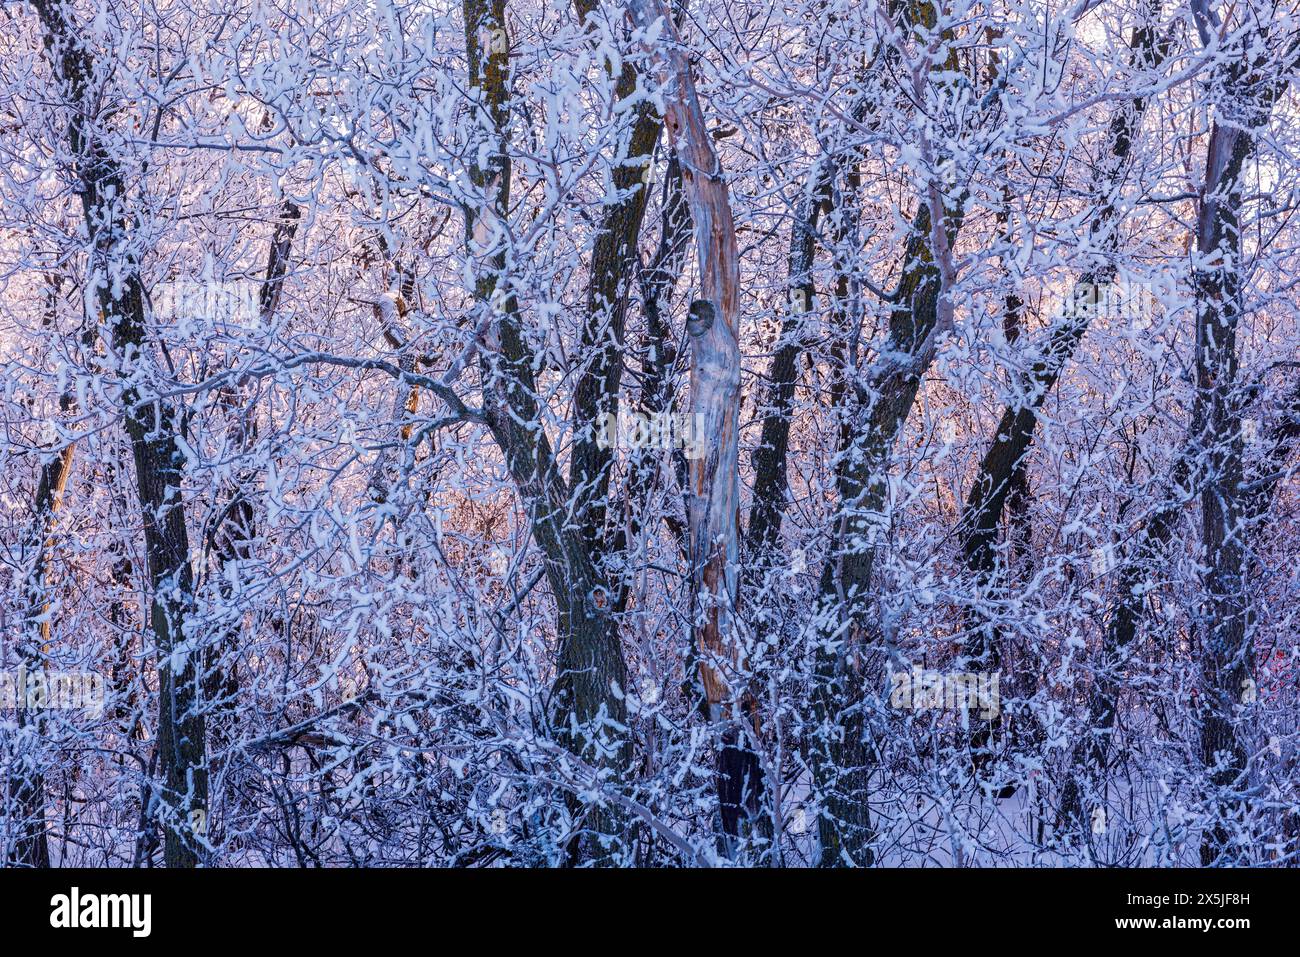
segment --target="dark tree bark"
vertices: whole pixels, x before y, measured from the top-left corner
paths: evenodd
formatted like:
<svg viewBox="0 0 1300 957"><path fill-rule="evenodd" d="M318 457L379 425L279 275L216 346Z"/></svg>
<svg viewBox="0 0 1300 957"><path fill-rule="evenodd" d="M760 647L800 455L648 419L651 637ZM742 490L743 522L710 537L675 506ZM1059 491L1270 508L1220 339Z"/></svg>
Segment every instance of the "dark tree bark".
<svg viewBox="0 0 1300 957"><path fill-rule="evenodd" d="M223 583L227 581L224 570L230 564L252 558L252 546L257 534L255 506L247 491L257 480L253 472L241 471L230 491L227 502L209 532L209 541L217 560L218 573ZM301 214L299 207L290 200L283 204L271 239L266 270L258 295L259 320L264 326L271 321L278 306L282 285L288 270L291 248ZM242 382L223 391L218 404L230 417L229 430L232 448L236 454L245 453L257 434L257 425L252 410L241 407ZM212 650L218 661L229 640L217 640ZM223 675L228 690L235 690L233 669ZM222 584L222 598L231 598L229 584ZM226 634L225 639L233 639L233 634ZM214 685L213 694L221 693Z"/></svg>
<svg viewBox="0 0 1300 957"><path fill-rule="evenodd" d="M1203 837L1202 864L1238 862L1240 845L1232 833L1242 822L1240 792L1246 773L1246 753L1237 730L1241 707L1249 697L1253 661L1249 601L1244 565L1252 504L1244 490L1241 439L1241 391L1237 384L1236 323L1241 311L1240 240L1241 177L1257 131L1265 126L1273 105L1285 90L1285 81L1265 78L1262 59L1246 60L1247 43L1232 52L1211 80L1221 110L1229 110L1230 124L1214 123L1207 149L1206 177L1197 218L1196 241L1201 264L1192 275L1198 302L1196 325L1196 386L1188 444L1175 461L1168 487L1117 575L1116 595L1105 633L1100 668L1090 701L1091 737L1080 741L1074 752L1076 764L1091 756L1091 767L1070 777L1063 792L1061 814L1079 826L1084 818L1083 798L1105 768L1118 712L1123 666L1140 627L1151 580L1158 578L1183 508L1198 497L1201 505L1201 539L1207 598L1201 617L1201 692L1197 699L1201 757L1213 794L1208 797L1214 818ZM1294 62L1300 42L1291 38L1279 52L1284 62ZM1286 424L1281 424L1272 453L1286 454ZM1264 507L1270 491L1252 507Z"/></svg>
<svg viewBox="0 0 1300 957"><path fill-rule="evenodd" d="M662 122L647 102L637 106L634 123L624 145L619 149L612 174L613 186L623 198L604 209L590 263L586 310L579 353L586 363L575 389L575 435L568 483L577 496L577 511L587 546L596 564L603 565L612 537L607 534L606 521L614 447L602 447L597 438L605 415L618 416L625 347L628 294L637 261L637 246L651 185L643 179L660 137ZM637 89L638 73L630 63L625 63L616 81L614 95L619 101L631 97ZM574 0L579 17L584 21L598 8L594 0Z"/></svg>
<svg viewBox="0 0 1300 957"><path fill-rule="evenodd" d="M964 198L949 205L934 181L920 192L904 252L897 285L889 304L887 345L866 384L855 374L857 347L852 308L837 317L844 371L832 387L832 406L840 410L840 446L836 468L839 505L821 581L809 752L814 787L819 801L820 867L869 866L873 861L868 785L874 764L866 710L876 680L867 658L879 630L870 619L875 554L883 534L890 462L897 439L911 411L922 380L936 354L939 335L951 320L952 307L943 297L952 273L950 254L964 217ZM856 163L848 163L833 209L837 247L856 232L856 196L861 182ZM933 30L938 23L935 5L923 1L890 6L890 14L906 26L916 24ZM858 296L841 265L837 293L840 311ZM949 79L962 72L953 49L941 68ZM897 64L899 51L889 46L880 53L887 65Z"/></svg>
<svg viewBox="0 0 1300 957"><path fill-rule="evenodd" d="M1254 653L1246 565L1248 518L1243 486L1241 423L1242 392L1238 384L1237 325L1242 310L1241 215L1244 167L1253 150L1255 136L1266 124L1274 102L1285 91L1285 80L1276 80L1265 55L1268 43L1260 36L1258 45L1244 45L1226 70L1216 72L1212 82L1220 119L1215 121L1207 148L1206 177L1195 234L1201 264L1192 277L1198 304L1196 332L1196 382L1192 443L1200 474L1201 533L1206 593L1201 629L1201 687L1197 702L1202 762L1213 792L1209 797L1213 819L1202 839L1201 864L1246 863L1242 844L1249 844L1243 794L1247 784L1247 755L1239 725L1253 698ZM1289 39L1282 60L1293 62L1299 40Z"/></svg>
<svg viewBox="0 0 1300 957"><path fill-rule="evenodd" d="M228 606L236 597L231 571L252 558L257 534L257 513L253 490L257 484L257 476L251 469L241 469L226 494L225 502L208 532L208 544L214 556L219 597ZM210 747L216 761L226 741L220 719L234 710L239 690L239 675L231 652L236 651L239 632L239 611L226 606L221 617L230 619L218 626L205 651L204 692L210 711ZM284 200L270 241L265 274L258 291L258 315L263 328L270 324L279 305L283 284L289 268L292 245L301 217L301 209L290 200ZM243 407L245 383L234 383L222 391L217 404L228 416L230 448L237 455L246 454L257 437L255 410Z"/></svg>
<svg viewBox="0 0 1300 957"><path fill-rule="evenodd" d="M929 202L920 200L905 249L900 281L889 315L889 355L894 358L883 364L869 385L851 390L857 410L845 421L837 470L839 506L832 542L821 577L820 598L826 630L819 636L813 702L813 742L810 746L814 782L823 805L820 821L821 866L869 865L871 830L868 797L871 766L865 711L869 680L863 669L867 641L872 629L869 617L874 559L887 495L889 463L894 445L915 401L920 383L935 354L942 277L931 251L932 230ZM951 245L961 227L962 213L959 209L946 211L944 227ZM847 190L855 190L855 177L849 173Z"/></svg>
<svg viewBox="0 0 1300 957"><path fill-rule="evenodd" d="M1241 860L1233 831L1242 825L1239 793L1246 784L1246 749L1238 730L1239 712L1253 669L1253 645L1248 627L1248 596L1244 578L1245 526L1240 490L1242 479L1236 329L1241 307L1240 238L1241 171L1252 145L1250 135L1240 128L1215 125L1208 150L1206 191L1198 219L1197 248L1212 264L1196 272L1194 281L1200 306L1197 317L1196 384L1197 455L1206 471L1201 484L1201 539L1206 570L1201 657L1201 694L1198 699L1201 728L1201 758L1215 793L1210 796L1215 818L1200 848L1202 865Z"/></svg>
<svg viewBox="0 0 1300 957"><path fill-rule="evenodd" d="M1088 733L1077 741L1072 752L1070 768L1062 792L1057 824L1085 834L1090 822L1089 811L1101 798L1101 784L1110 764L1124 670L1145 611L1150 582L1160 577L1168 559L1168 549L1179 521L1193 494L1189 491L1190 461L1185 450L1175 462L1168 485L1159 496L1159 502L1139 531L1134 545L1116 571L1114 593L1103 637L1103 643L1089 696Z"/></svg>
<svg viewBox="0 0 1300 957"><path fill-rule="evenodd" d="M1013 502L1024 503L1027 492L1027 456L1032 445L1041 408L1089 327L1098 299L1098 288L1114 280L1115 265L1105 254L1118 248L1119 200L1135 134L1147 102L1141 97L1122 103L1112 115L1109 126L1109 142L1099 179L1098 210L1090 225L1090 244L1100 250L1076 281L1062 315L1052 326L1045 346L1015 389L1016 399L1005 408L973 482L960 521L961 552L968 572L981 591L998 596L1006 570L998 562L998 533L1003 514ZM1027 658L1027 649L1003 649L1004 638L997 623L973 608L968 614L968 657L987 671L1000 671L1007 651L1017 667L1009 682L1012 707L999 711L1012 728L1012 738L1036 739L1040 734L1034 714L1018 704L1034 692L1038 678ZM1135 72L1153 70L1164 57L1164 47L1156 38L1159 3L1148 0L1141 25L1134 28L1130 42L1130 66ZM990 759L991 727L982 724L973 742L976 768L984 768ZM1009 344L1019 337L1018 299L1007 304ZM1026 537L1027 529L1008 526L1009 543ZM1008 785L1000 793L1007 797L1015 785ZM1015 517L1024 522L1023 510Z"/></svg>
<svg viewBox="0 0 1300 957"><path fill-rule="evenodd" d="M178 417L168 403L145 393L130 379L120 394L126 430L131 441L152 597L150 628L154 641L160 688L158 746L164 781L161 816L165 834L164 860L169 867L194 867L199 863L200 836L206 821L207 789L204 721L197 656L186 640L183 627L193 602L193 580L181 490L182 456L176 441ZM144 292L137 263L127 247L126 182L116 159L106 151L91 119L96 113L93 97L94 63L65 4L57 0L32 0L42 22L44 43L56 74L67 94L70 116L67 136L78 179L77 190L92 243L91 279L114 352L126 363L138 363L148 347ZM104 275L110 266L118 273L111 284Z"/></svg>
<svg viewBox="0 0 1300 957"><path fill-rule="evenodd" d="M777 547L789 483L786 464L795 390L798 382L798 361L804 350L805 327L816 296L812 268L815 254L817 231L822 212L829 199L835 164L823 158L811 172L809 185L792 222L787 274L787 302L768 375L767 397L763 407L761 439L753 451L754 487L749 520L746 527L747 585L759 582L765 562Z"/></svg>
<svg viewBox="0 0 1300 957"><path fill-rule="evenodd" d="M672 412L676 396L673 372L678 356L674 333L669 318L672 295L685 264L693 226L684 193L679 161L674 157L668 161L662 196L660 240L649 266L637 269L645 327L642 340L642 384L639 410L649 421ZM626 479L620 494L623 520L615 532L610 553L628 557L628 549L635 546L652 515L645 507L660 487L662 449L641 447L629 451ZM629 585L635 566L625 562L625 573L612 581L616 589L615 609L619 613L625 612L630 593ZM684 524L676 511L664 513L663 518L685 558L687 542ZM678 484L683 491L687 488L685 454L675 447L672 453Z"/></svg>
<svg viewBox="0 0 1300 957"><path fill-rule="evenodd" d="M852 422L845 409L848 377L842 373L850 353L851 299L859 294L851 288L847 265L838 258L845 254L856 223L862 147L828 151L815 163L792 226L787 271L787 306L770 366L760 439L751 459L756 478L745 537L746 564L744 586L750 594L759 591L776 558L787 503L789 434L800 359L806 348L804 336L816 294L812 269L822 215L830 219L836 258L835 328L832 350L837 368L831 384L831 408L840 415L840 455L846 455L852 440ZM821 778L828 805L819 824L823 862L835 865L845 862L839 823L856 814L858 842L853 853L864 848L869 830L862 714L852 705L841 708L847 688L831 657L819 661L819 680L825 684L813 697L811 721L818 728L809 749L815 779ZM861 73L864 85L897 60L897 49L887 46L878 49ZM854 124L875 126L871 115L875 103L864 88L853 111ZM829 777L839 778L836 761L849 761L850 769L843 779L861 800L844 803L839 785L829 783ZM761 603L750 619L760 637L777 626ZM899 18L904 5L890 3L889 16ZM823 569L822 594L835 590ZM860 860L847 856L856 863L870 863L868 851ZM748 799L757 802L757 792Z"/></svg>
<svg viewBox="0 0 1300 957"><path fill-rule="evenodd" d="M471 178L486 200L484 208L466 209L466 246L476 263L475 296L480 308L492 311L479 364L485 393L484 418L503 455L531 523L532 533L543 554L547 577L557 606L558 649L551 720L564 745L575 753L619 774L630 765L630 746L618 729L626 727L626 667L611 606L611 592L603 572L591 556L585 536L571 521L571 495L540 422L533 356L524 337L517 303L506 272L506 217L509 206L511 165L507 152L509 116L509 51L505 28L505 0L465 0L466 45L472 86L480 97L478 123L492 145L487 165L471 169ZM573 858L608 864L611 852L600 838L620 835L624 825L616 813L599 807L588 814L589 834L571 847ZM486 51L480 37L489 37Z"/></svg>

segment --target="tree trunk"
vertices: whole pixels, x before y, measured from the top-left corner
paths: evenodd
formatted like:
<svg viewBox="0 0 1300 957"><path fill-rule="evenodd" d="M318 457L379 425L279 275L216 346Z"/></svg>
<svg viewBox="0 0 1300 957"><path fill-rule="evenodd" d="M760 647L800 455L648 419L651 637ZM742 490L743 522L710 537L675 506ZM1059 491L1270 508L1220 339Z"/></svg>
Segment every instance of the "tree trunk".
<svg viewBox="0 0 1300 957"><path fill-rule="evenodd" d="M181 489L182 456L176 442L177 416L165 401L144 395L137 384L128 384L121 395L126 431L131 440L152 596L150 623L154 639L160 688L158 746L165 781L161 813L165 836L164 858L168 867L192 867L198 865L201 836L206 824L207 787L204 722L197 656L183 632L193 601L193 582ZM65 4L56 0L32 0L43 24L45 48L68 97L71 115L67 136L78 170L79 195L92 245L90 277L114 351L124 363L143 362L147 345L144 297L138 266L127 249L126 183L116 160L108 152L88 118L97 114L90 104L93 64ZM123 368L124 380L134 382L133 370Z"/></svg>
<svg viewBox="0 0 1300 957"><path fill-rule="evenodd" d="M998 532L1004 510L1027 494L1026 458L1032 445L1041 407L1088 329L1098 297L1098 287L1114 280L1115 266L1103 253L1116 251L1118 245L1119 201L1134 136L1147 103L1140 97L1119 106L1111 117L1109 150L1098 193L1098 211L1090 226L1090 243L1101 250L1076 281L1064 309L1050 331L1045 348L1016 387L1016 400L1005 408L969 492L959 526L963 560L974 584L982 591L997 594L1007 569L999 569L997 546ZM1023 661L1028 649L1020 649L1009 656L1018 663L1009 683L1011 708L999 709L1012 728L1012 738L1031 742L1042 737L1035 715L1018 703L1036 691L1036 669ZM990 671L1000 670L1004 661L1003 636L998 625L974 609L968 613L968 657ZM1159 0L1147 0L1143 22L1132 31L1130 65L1134 71L1152 71L1164 58L1164 48L1155 40ZM985 767L990 759L991 727L982 724L974 740L974 762L977 769ZM1007 534L1012 543L1026 532L1008 526ZM1008 313L1019 308L1018 300L1008 302ZM1015 786L1009 783L1000 793L1007 797ZM1019 337L1018 324L1008 341Z"/></svg>
<svg viewBox="0 0 1300 957"><path fill-rule="evenodd" d="M1244 168L1259 130L1265 128L1274 103L1284 93L1286 71L1270 71L1267 38L1245 34L1227 67L1212 75L1217 115L1207 147L1206 176L1197 223L1198 267L1192 276L1198 304L1196 331L1196 381L1192 443L1200 467L1201 540L1206 592L1201 629L1201 679L1197 707L1201 730L1200 755L1212 792L1209 796L1212 820L1202 838L1201 865L1247 863L1251 839L1243 794L1248 782L1247 751L1240 726L1254 699L1254 648L1245 560L1248 528L1243 482L1241 423L1242 395L1238 388L1237 326L1242 310L1241 215ZM1300 37L1287 39L1281 60L1294 67Z"/></svg>
<svg viewBox="0 0 1300 957"><path fill-rule="evenodd" d="M484 207L466 210L466 246L476 266L475 296L480 309L492 311L480 364L485 393L484 416L506 463L529 518L533 536L543 552L546 572L557 606L558 650L551 719L564 746L595 764L622 773L630 765L630 747L621 730L626 727L626 667L611 604L611 590L588 549L585 537L570 519L572 499L540 421L533 358L523 336L517 302L506 273L506 214L509 207L511 164L507 153L509 44L505 32L505 0L465 0L466 45L472 87L479 97L478 123L491 146L486 166L471 169L471 178L484 197ZM574 802L572 809L588 811L588 835L572 842L570 859L604 863L613 861L607 838L620 836L624 827L621 815L607 808L581 808Z"/></svg>
<svg viewBox="0 0 1300 957"><path fill-rule="evenodd" d="M619 415L628 292L637 258L637 246L651 185L646 175L663 125L649 103L643 102L636 108L634 124L622 148L617 150L611 181L622 198L604 210L591 258L586 310L579 353L586 365L575 388L575 435L568 483L578 496L577 508L588 549L599 567L612 549L605 525L614 447L597 441L606 416ZM633 96L638 86L638 71L629 63L624 64L615 83L614 96L621 101ZM583 21L598 7L594 0L575 0L575 7Z"/></svg>
<svg viewBox="0 0 1300 957"><path fill-rule="evenodd" d="M52 631L48 590L49 554L54 523L60 510L74 455L75 445L69 442L60 449L47 452L48 459L42 467L33 505L33 521L21 553L27 570L22 590L26 612L18 648L20 664L30 672L43 669ZM44 777L40 765L42 715L30 714L23 701L18 701L17 719L19 731L15 743L14 767L9 770L8 781L9 800L14 808L18 831L5 855L7 866L50 867L50 860L46 830L46 802ZM71 396L64 396L60 403L66 413L72 406Z"/></svg>
<svg viewBox="0 0 1300 957"><path fill-rule="evenodd" d="M215 556L219 595L227 605L237 599L231 575L237 575L238 564L252 559L252 547L257 535L256 509L249 492L258 479L253 471L245 469L239 472L228 498L209 535L209 542ZM238 691L238 675L233 663L224 665L226 653L235 650L239 630L239 610L226 607L221 612L233 620L220 628L205 653L205 695L215 717L230 712L234 707ZM263 327L269 325L279 304L283 282L288 270L292 244L302 212L295 203L287 199L283 204L271 239L265 275L258 296L259 320ZM242 408L243 383L234 383L220 395L218 405L228 414L230 446L235 455L246 454L257 433L254 410ZM213 737L220 733L217 727L212 727ZM213 750L219 750L218 742L213 741Z"/></svg>
<svg viewBox="0 0 1300 957"><path fill-rule="evenodd" d="M691 346L691 409L693 434L704 438L703 452L689 461L688 535L692 606L700 674L710 719L718 724L721 734L717 778L724 838L735 837L747 795L758 795L760 777L758 764L744 738L755 733L751 700L738 675L740 662L734 630L738 596L738 426L740 395L740 354L738 336L739 263L734 222L722 167L714 150L687 58L674 24L660 0L630 0L633 23L645 30L662 17L664 41L653 50L664 77L665 126L678 158L695 231L702 295L693 302L687 328Z"/></svg>

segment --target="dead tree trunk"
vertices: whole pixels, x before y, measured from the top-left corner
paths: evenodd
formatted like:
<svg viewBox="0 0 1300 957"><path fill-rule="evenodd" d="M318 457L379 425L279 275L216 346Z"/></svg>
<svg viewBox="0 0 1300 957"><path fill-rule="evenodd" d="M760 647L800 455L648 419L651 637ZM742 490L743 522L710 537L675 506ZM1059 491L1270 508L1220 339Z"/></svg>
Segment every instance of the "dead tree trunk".
<svg viewBox="0 0 1300 957"><path fill-rule="evenodd" d="M692 305L687 330L691 345L691 429L703 439L704 451L689 462L688 536L693 616L701 679L710 719L718 723L722 738L717 769L719 800L724 836L735 836L748 797L758 793L760 776L757 760L743 741L754 732L751 700L739 675L739 656L734 630L738 587L738 428L740 389L740 354L738 336L739 263L734 222L725 180L694 85L690 65L675 26L660 0L631 0L632 21L643 30L662 18L664 41L653 51L664 74L665 127L678 158L694 225L702 295ZM748 711L748 726L740 713Z"/></svg>

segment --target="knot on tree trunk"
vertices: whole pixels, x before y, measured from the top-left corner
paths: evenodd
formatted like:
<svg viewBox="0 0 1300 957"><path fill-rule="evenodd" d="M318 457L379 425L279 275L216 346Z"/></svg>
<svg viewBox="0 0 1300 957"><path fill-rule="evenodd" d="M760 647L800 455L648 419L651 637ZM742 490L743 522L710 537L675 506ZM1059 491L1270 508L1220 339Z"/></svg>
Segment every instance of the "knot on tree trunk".
<svg viewBox="0 0 1300 957"><path fill-rule="evenodd" d="M712 327L716 317L717 311L713 302L706 299L697 299L691 302L686 326L688 334L694 338L698 338L706 334Z"/></svg>

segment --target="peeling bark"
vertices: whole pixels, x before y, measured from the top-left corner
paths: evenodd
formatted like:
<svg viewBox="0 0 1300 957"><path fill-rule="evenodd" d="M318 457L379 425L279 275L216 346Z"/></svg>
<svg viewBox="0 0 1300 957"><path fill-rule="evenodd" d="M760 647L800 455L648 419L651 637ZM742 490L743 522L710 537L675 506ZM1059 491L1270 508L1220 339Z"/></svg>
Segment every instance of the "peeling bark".
<svg viewBox="0 0 1300 957"><path fill-rule="evenodd" d="M740 664L734 631L738 591L738 427L740 392L740 352L738 338L739 263L735 229L725 176L712 143L686 55L673 21L660 0L631 0L630 11L635 25L646 30L658 19L666 41L655 47L656 61L664 73L665 129L679 161L694 227L701 282L700 297L693 302L687 328L691 349L691 411L695 430L705 438L704 454L689 462L688 538L696 653L710 719L720 724L723 738L718 767L718 787L724 834L735 835L745 796L757 793L759 773L753 754L743 747L741 712L747 710L745 687L733 686L736 666Z"/></svg>

